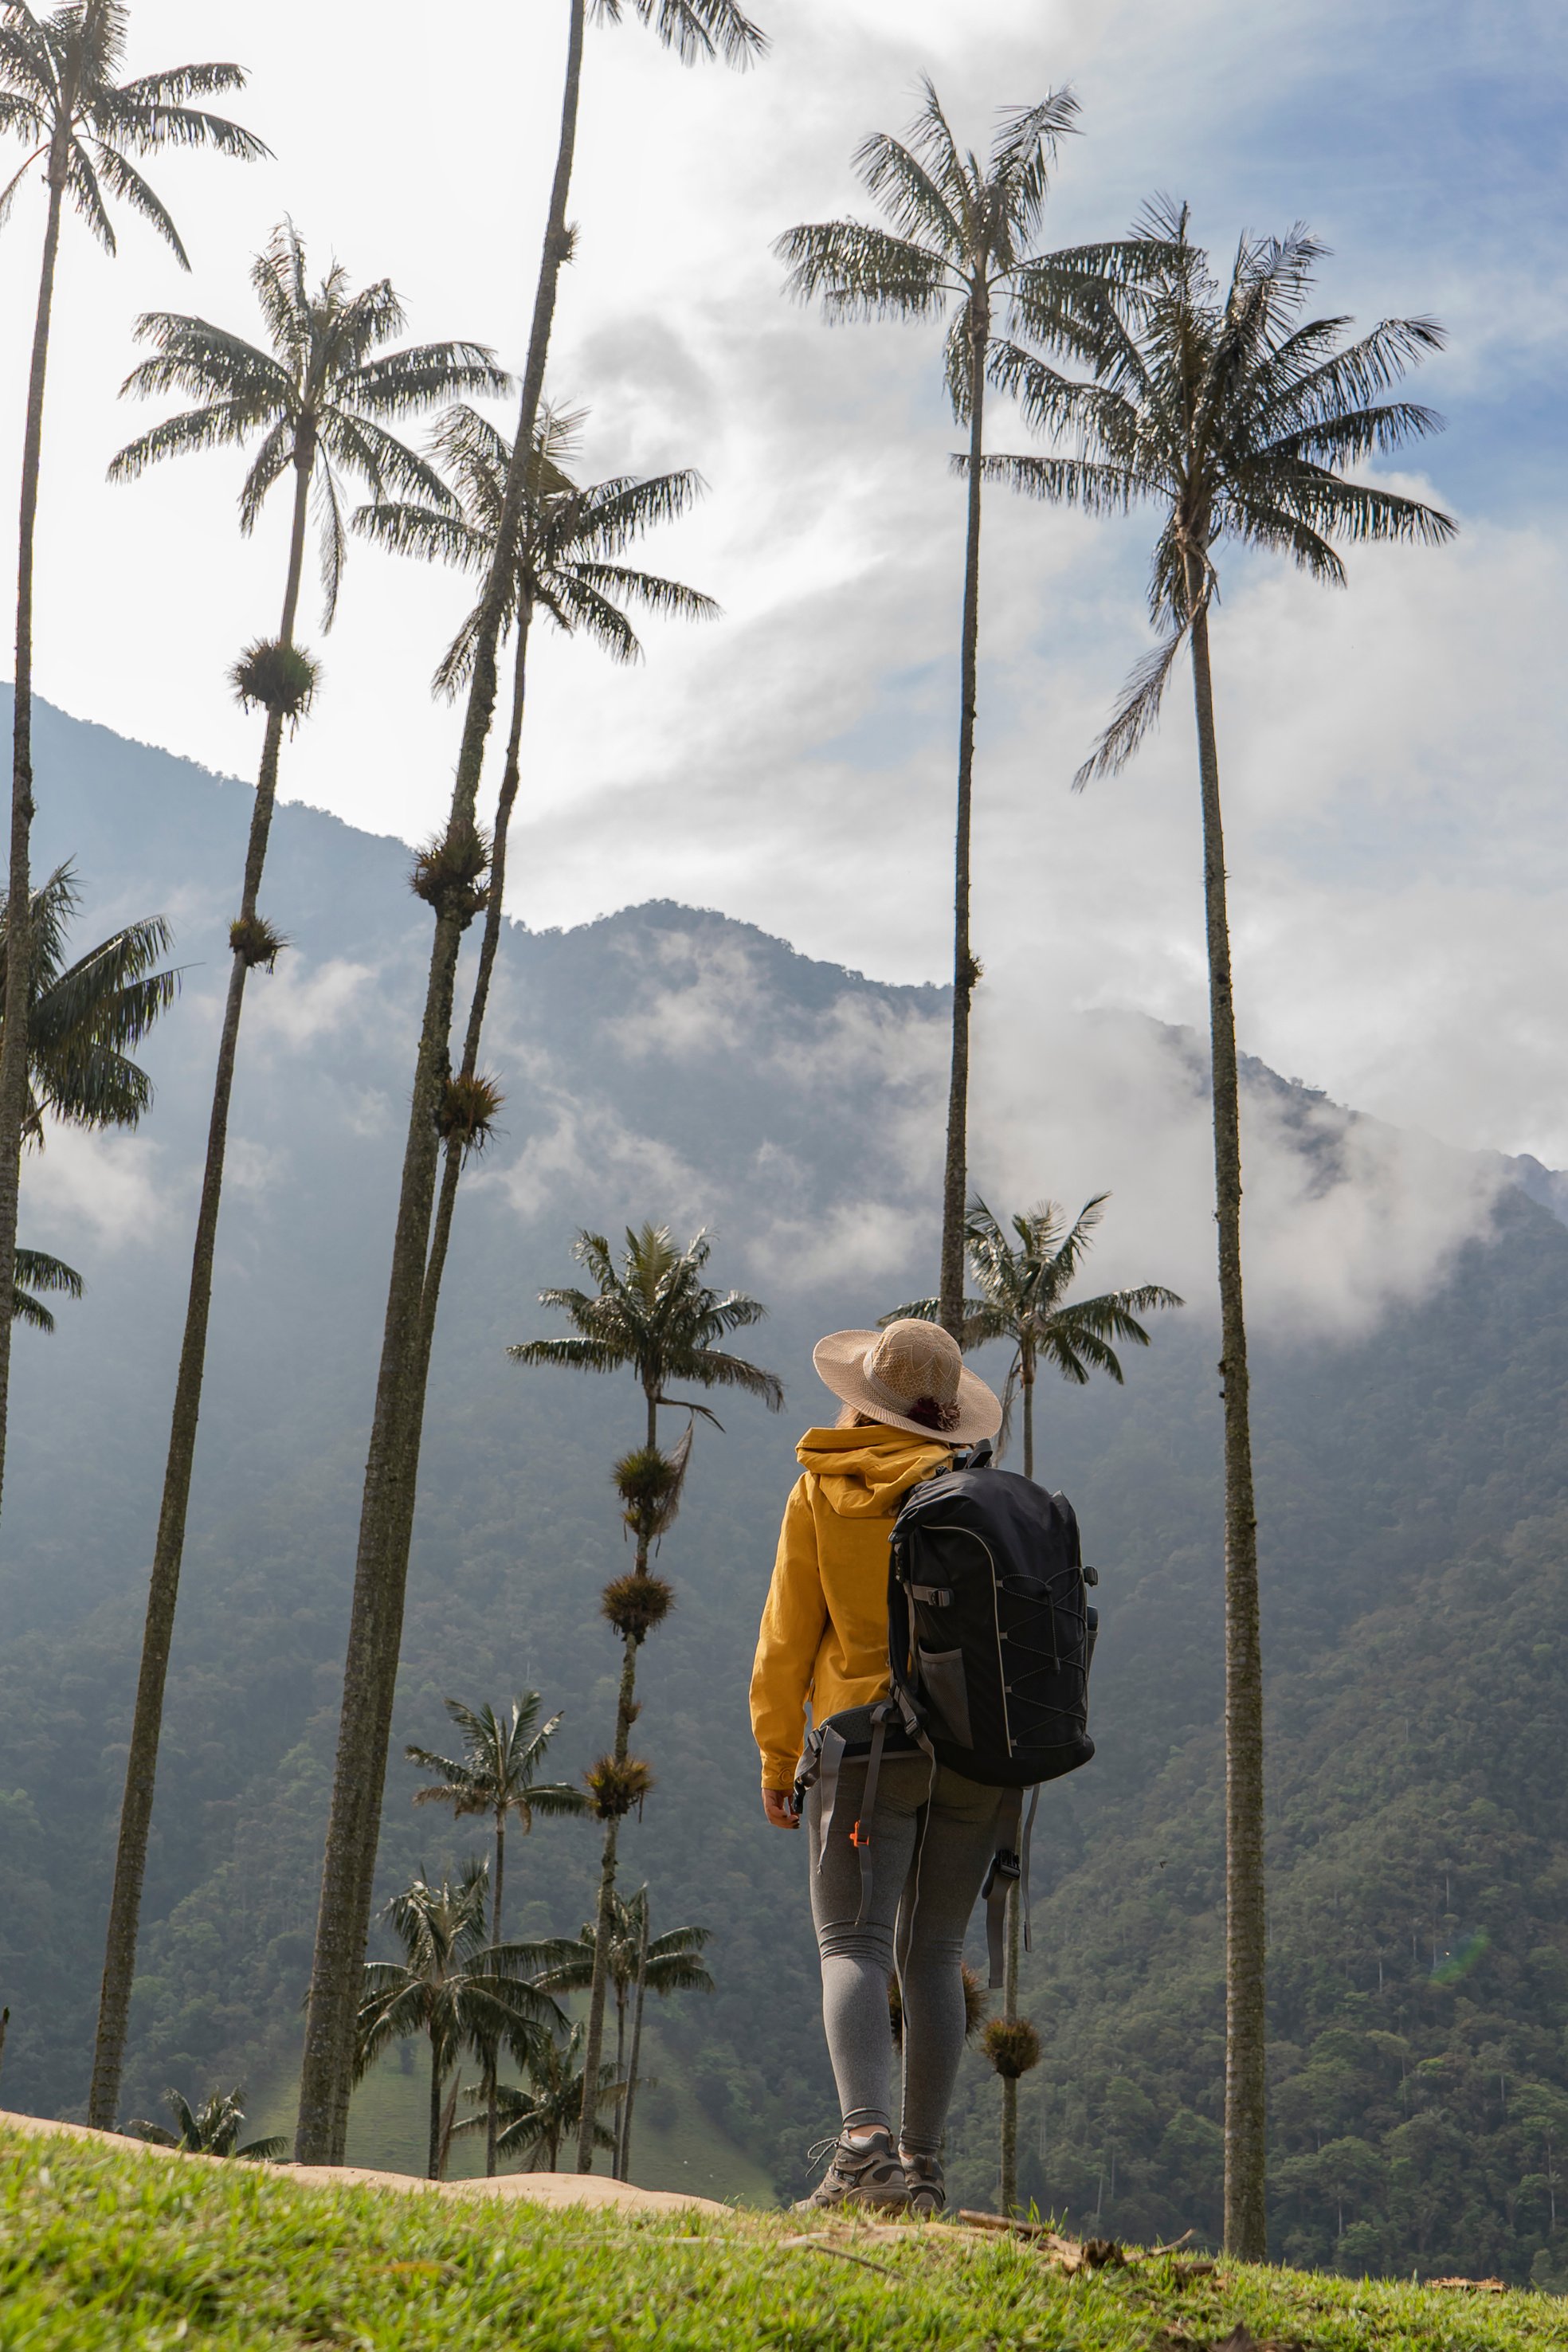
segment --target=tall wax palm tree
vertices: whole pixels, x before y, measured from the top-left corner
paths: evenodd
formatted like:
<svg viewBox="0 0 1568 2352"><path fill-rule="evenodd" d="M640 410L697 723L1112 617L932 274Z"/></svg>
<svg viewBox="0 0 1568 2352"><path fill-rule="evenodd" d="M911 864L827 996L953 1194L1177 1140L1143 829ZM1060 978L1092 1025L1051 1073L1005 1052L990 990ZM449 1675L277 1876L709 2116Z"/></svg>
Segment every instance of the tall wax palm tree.
<svg viewBox="0 0 1568 2352"><path fill-rule="evenodd" d="M499 643L514 638L510 722L490 844L483 928L459 1070L445 1089L442 1169L423 1287L423 1383L427 1367L460 1175L468 1157L487 1140L500 1093L479 1071L479 1055L501 928L509 827L517 795L531 623L542 613L563 634L584 634L623 665L641 659L641 647L624 607L631 605L664 617L711 618L720 608L700 592L622 562L629 544L653 527L685 514L703 487L691 469L640 479L622 476L580 488L564 470L575 457L584 414L544 407L537 425L535 460L525 479ZM359 510L354 526L384 546L484 577L490 570L513 453L504 436L470 408L458 404L441 420L432 452L456 495L457 505L388 501ZM484 612L482 603L468 614L436 672L435 690L452 697L468 681ZM413 1496L405 1497L410 1530Z"/></svg>
<svg viewBox="0 0 1568 2352"><path fill-rule="evenodd" d="M385 278L356 290L335 262L313 290L308 283L304 246L291 224L282 224L250 271L268 347L257 346L199 318L153 312L140 320L137 335L155 352L129 376L124 390L146 397L175 393L195 401L119 452L110 477L132 480L153 463L189 452L254 444L255 452L239 496L240 530L249 533L274 486L289 483L291 515L279 634L249 646L232 674L240 700L267 713L237 917L230 928L231 964L220 1036L116 1859L89 2116L106 2126L117 2105L156 1769L165 1675L177 1597L201 1401L229 1115L246 982L258 964L270 971L284 940L258 910L284 730L303 717L315 689L315 667L294 637L313 498L319 516L324 628L331 625L344 554L344 486L363 481L374 495L447 499L438 475L389 428L467 390L500 391L509 382L483 346L463 341L387 349L405 325L402 305Z"/></svg>
<svg viewBox="0 0 1568 2352"><path fill-rule="evenodd" d="M1024 1475L1034 1477L1033 1397L1040 1366L1052 1364L1068 1381L1085 1386L1097 1370L1121 1384L1124 1376L1112 1342L1147 1347L1151 1339L1137 1318L1158 1309L1181 1307L1184 1301L1163 1286L1146 1285L1082 1299L1068 1298L1110 1194L1093 1195L1069 1225L1057 1202L1046 1201L1011 1218L1014 1242L982 1199L971 1200L965 1228L966 1248L980 1296L964 1299L961 1339L966 1350L1002 1339L1013 1349L1005 1386L1001 1447L1005 1451L1015 1399L1022 1393ZM929 1297L900 1307L882 1318L884 1323L905 1318L939 1320L940 1300Z"/></svg>
<svg viewBox="0 0 1568 2352"><path fill-rule="evenodd" d="M384 1915L405 1950L402 1961L365 1962L355 2037L355 2080L362 2079L390 2043L419 2033L429 2040L431 2053L427 2178L441 2178L450 2126L444 2113L446 2079L466 2051L477 2051L487 2064L502 2046L525 2065L565 2022L556 2003L528 1980L536 1956L532 1948L487 1941L489 1869L485 1861L469 1860L455 1884L447 1877L434 1885L421 1877L388 1903Z"/></svg>
<svg viewBox="0 0 1568 2352"><path fill-rule="evenodd" d="M1057 455L992 458L987 471L1030 494L1113 510L1148 500L1160 513L1148 604L1160 642L1133 672L1124 698L1076 782L1115 773L1156 721L1164 688L1184 648L1190 653L1196 721L1209 992L1223 1383L1226 1521L1227 2023L1225 2244L1237 2257L1261 2258L1265 2248L1265 1929L1262 1695L1248 1375L1242 1281L1239 1108L1231 957L1208 621L1220 587L1216 554L1225 542L1285 554L1316 581L1338 586L1347 576L1335 541L1437 544L1453 535L1453 520L1432 507L1344 472L1436 428L1432 411L1389 394L1412 365L1442 346L1442 331L1428 319L1389 319L1347 341L1348 319L1303 315L1321 247L1300 226L1282 238L1242 237L1223 289L1191 236L1188 207L1161 201L1138 227L1153 264L1131 292L1101 297L1081 347L1096 368L1093 384L1073 384L1025 355L1009 373L1028 418L1057 439Z"/></svg>
<svg viewBox="0 0 1568 2352"><path fill-rule="evenodd" d="M1011 1219L1016 1244L982 1199L971 1201L965 1228L966 1247L980 1297L965 1299L961 1336L965 1349L1004 1339L1013 1350L1004 1391L1003 1450L1005 1445L1015 1398L1022 1392L1024 1475L1034 1476L1033 1399L1040 1364L1053 1364L1065 1380L1084 1386L1097 1370L1121 1384L1124 1376L1112 1342L1147 1346L1150 1336L1137 1318L1154 1310L1183 1306L1182 1298L1163 1286L1147 1285L1082 1299L1068 1298L1110 1195L1092 1196L1069 1226L1057 1203L1046 1201ZM988 2050L1002 2084L1001 2198L1005 2213L1016 2206L1017 2081L1038 2058L1034 2029L1018 2015L1021 1923L1017 1887L1009 1891L1002 2015L994 2024ZM908 1317L938 1320L941 1301L930 1297L893 1310L883 1322Z"/></svg>
<svg viewBox="0 0 1568 2352"><path fill-rule="evenodd" d="M498 690L498 658L535 436L561 270L574 247L567 215L581 91L584 33L590 0L567 0L567 40L560 132L510 462L476 627L467 705L445 830L422 865L419 887L436 918L411 1096L356 1557L354 1586L301 2073L296 2152L301 2161L341 2161L346 2134L357 1977L366 1941L405 1590L429 1356L431 1231L446 1106L457 970L463 932L481 900L487 853L476 823L477 793ZM742 67L763 53L765 38L732 0L591 0L595 18L613 25L629 10L686 64L711 57Z"/></svg>
<svg viewBox="0 0 1568 2352"><path fill-rule="evenodd" d="M557 2171L563 2137L575 2138L582 2119L584 2086L583 2055L586 2027L579 2021L563 2042L545 2037L529 2055L524 2069L529 2088L501 2084L499 2095L503 2125L498 2144L501 2155L522 2158L525 2166L543 2153L551 2172ZM601 2063L593 2132L595 2147L613 2150L617 2145L616 2134L596 2119L605 2105L620 2098L624 2089L608 2064ZM477 2114L456 2126L458 2135L486 2128L486 2116ZM476 2087L464 2095L476 2103L484 2101L484 2089Z"/></svg>
<svg viewBox="0 0 1568 2352"><path fill-rule="evenodd" d="M704 1278L711 1244L703 1232L680 1249L667 1227L628 1229L619 1266L605 1236L580 1231L572 1252L595 1282L596 1288L555 1287L540 1293L541 1304L564 1314L574 1328L572 1336L522 1342L507 1351L517 1363L605 1373L631 1370L644 1391L647 1441L616 1465L615 1480L636 1545L634 1572L605 1586L602 1612L624 1642L614 1749L585 1776L605 1832L584 2065L589 2081L597 2079L613 1928L619 1822L652 1785L647 1766L629 1754L629 1734L636 1714L636 1664L641 1643L674 1605L669 1585L648 1570L649 1552L675 1517L689 1459L692 1415L714 1418L706 1407L668 1394L672 1382L740 1390L778 1411L784 1394L778 1378L718 1344L730 1333L754 1326L766 1309L743 1293L716 1291ZM687 1436L669 1455L658 1448L658 1414L662 1406L689 1412ZM591 2117L584 2116L579 2134L578 2170L592 2169Z"/></svg>
<svg viewBox="0 0 1568 2352"><path fill-rule="evenodd" d="M126 2135L160 2146L215 2158L272 2162L282 2156L288 2144L282 2137L265 2137L240 2145L238 2133L246 2118L244 2090L237 2086L226 2093L215 2090L194 2107L181 2092L172 2088L165 2093L165 2102L175 2120L175 2130L146 2118L131 2119L122 2127Z"/></svg>
<svg viewBox="0 0 1568 2352"><path fill-rule="evenodd" d="M121 204L145 220L187 269L188 258L173 219L134 161L173 147L205 147L247 161L269 152L250 132L192 102L244 86L245 73L234 63L193 64L123 79L128 15L121 0L75 0L40 16L22 0L0 0L0 132L20 138L29 152L0 192L1 225L35 165L42 167L46 211L28 380L21 467L8 893L19 909L5 990L4 1043L0 1046L0 1297L13 1287L21 1148L26 1118L31 821L33 817L32 709L35 552L46 385L60 229L68 202L111 257L118 247L110 203ZM3 1475L8 1399L10 1322L0 1317L0 1479Z"/></svg>
<svg viewBox="0 0 1568 2352"><path fill-rule="evenodd" d="M582 1816L589 1808L584 1792L569 1783L542 1782L537 1776L563 1717L558 1714L540 1724L541 1694L530 1690L513 1702L509 1714L499 1717L487 1703L476 1711L450 1697L443 1702L462 1737L464 1756L453 1759L411 1744L405 1748L405 1758L437 1778L415 1793L414 1803L450 1803L456 1817L485 1816L492 1822L494 1834L490 1942L501 1942L506 1831L509 1817L515 1816L524 1836L531 1832L534 1817ZM487 2176L496 2169L498 2116L494 2067L489 2070Z"/></svg>
<svg viewBox="0 0 1568 2352"><path fill-rule="evenodd" d="M1128 266L1127 247L1098 247L1043 253L1037 249L1051 171L1060 139L1077 129L1077 102L1066 90L1002 114L987 158L960 151L930 79L923 105L903 142L882 133L867 139L855 158L860 176L892 224L889 229L851 219L797 226L774 247L789 268L788 289L804 301L820 298L830 320L948 318L944 354L945 384L954 418L968 428L955 832L952 1030L942 1201L939 1319L957 1338L963 1311L971 1000L981 971L971 944L971 827L979 645L980 559L986 389L1012 360L1017 332L1073 344L1075 314L1086 290Z"/></svg>
<svg viewBox="0 0 1568 2352"><path fill-rule="evenodd" d="M618 2119L615 2177L626 2179L645 1999L649 1990L662 1999L689 1989L712 1992L714 1980L700 1957L712 1931L693 1925L651 1938L648 1889L646 1884L628 1898L614 1897L606 1972L616 2005L616 2044L613 2076L624 2085ZM536 1982L550 1993L592 1990L598 1948L596 1924L587 1923L575 1941L551 1948ZM627 2013L631 2020L630 2065L627 2062Z"/></svg>

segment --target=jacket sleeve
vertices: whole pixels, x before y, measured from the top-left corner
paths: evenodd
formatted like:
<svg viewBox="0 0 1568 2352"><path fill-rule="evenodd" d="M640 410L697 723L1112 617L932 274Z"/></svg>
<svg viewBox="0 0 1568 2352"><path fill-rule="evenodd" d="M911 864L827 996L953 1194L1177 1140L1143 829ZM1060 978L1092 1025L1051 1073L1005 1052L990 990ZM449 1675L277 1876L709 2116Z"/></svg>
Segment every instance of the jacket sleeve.
<svg viewBox="0 0 1568 2352"><path fill-rule="evenodd" d="M818 1563L815 1524L805 1476L795 1486L785 1507L772 1580L763 1616L751 1685L751 1711L753 1734L761 1754L763 1786L784 1790L792 1787L805 1734L805 1714L820 1643L829 1618Z"/></svg>

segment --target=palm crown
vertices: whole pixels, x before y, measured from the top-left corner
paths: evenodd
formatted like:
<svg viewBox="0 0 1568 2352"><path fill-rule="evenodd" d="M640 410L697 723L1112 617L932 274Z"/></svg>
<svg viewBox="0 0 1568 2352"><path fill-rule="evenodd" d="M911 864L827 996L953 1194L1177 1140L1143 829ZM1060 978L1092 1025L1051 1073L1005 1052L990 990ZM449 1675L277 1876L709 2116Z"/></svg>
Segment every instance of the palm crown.
<svg viewBox="0 0 1568 2352"><path fill-rule="evenodd" d="M554 2171L563 2136L577 2131L582 2116L586 2024L575 2023L564 2042L544 2038L524 2063L529 2089L501 2084L495 2093L501 2126L496 2144L500 2154L530 2158L542 2152ZM613 2065L600 2063L593 2133L594 2146L609 2150L616 2145L615 2133L597 2120L597 2109L624 2095L625 2085L615 2079ZM458 2135L485 2129L486 2116L476 2114L456 2126ZM465 2095L477 2105L487 2096L483 2086L475 2086Z"/></svg>
<svg viewBox="0 0 1568 2352"><path fill-rule="evenodd" d="M452 498L432 466L388 430L386 422L421 415L461 394L506 391L510 380L486 347L459 340L384 351L405 324L402 305L387 279L353 290L342 266L334 262L313 292L308 287L303 243L291 223L283 223L250 271L271 349L263 349L199 318L166 313L145 313L137 323L137 339L156 348L127 378L121 393L143 397L179 393L201 404L166 419L118 453L109 468L111 480L132 479L156 459L260 439L240 493L240 529L251 532L268 492L292 467L310 480L320 519L325 627L333 617L345 549L344 476L364 480L377 501L393 494L450 509Z"/></svg>
<svg viewBox="0 0 1568 2352"><path fill-rule="evenodd" d="M964 1230L967 1252L981 1296L964 1300L962 1344L967 1351L997 1339L1010 1342L1014 1352L1005 1381L1000 1444L1005 1446L1017 1391L1025 1392L1025 1475L1033 1475L1032 1390L1039 1363L1053 1363L1066 1380L1083 1386L1098 1370L1121 1384L1125 1377L1112 1342L1147 1347L1150 1336L1138 1318L1148 1312L1184 1305L1179 1296L1159 1285L1144 1285L1074 1301L1068 1298L1110 1195L1092 1196L1070 1224L1058 1204L1047 1201L1012 1217L1013 1241L982 1199L972 1202ZM940 1301L931 1297L907 1304L881 1318L884 1324L904 1317L936 1321Z"/></svg>
<svg viewBox="0 0 1568 2352"><path fill-rule="evenodd" d="M713 1990L713 1979L700 1955L712 1932L698 1926L679 1928L648 1941L644 1969L643 1940L647 1919L648 1890L645 1885L627 1898L613 1896L612 1929L606 1955L607 1977L622 2003L643 1972L647 1990L665 1996L682 1990ZM563 1939L541 1948L543 1966L536 1980L541 1989L552 1993L586 1990L591 1986L597 1942L596 1926L590 1921L574 1941Z"/></svg>
<svg viewBox="0 0 1568 2352"><path fill-rule="evenodd" d="M356 2042L358 2074L364 2074L390 2042L422 2033L431 2040L434 2064L444 2074L466 2047L507 2047L524 2061L550 2029L563 2023L558 2006L520 1972L537 1964L534 1946L495 1945L487 1939L488 1864L470 1859L455 1884L447 1877L436 1885L420 1878L387 1904L384 1916L405 1949L401 1962L366 1962Z"/></svg>
<svg viewBox="0 0 1568 2352"><path fill-rule="evenodd" d="M18 1246L16 1251L12 1311L14 1319L48 1334L56 1328L53 1313L44 1304L38 1293L68 1296L79 1300L85 1286L79 1272L50 1255Z"/></svg>
<svg viewBox="0 0 1568 2352"><path fill-rule="evenodd" d="M533 1340L509 1348L510 1358L522 1364L559 1366L599 1372L632 1368L648 1400L651 1444L657 1406L681 1402L665 1394L668 1383L687 1380L705 1388L731 1387L759 1398L773 1412L782 1408L784 1391L777 1376L715 1344L731 1332L760 1323L768 1311L760 1302L740 1292L719 1292L702 1279L712 1244L701 1231L682 1249L676 1244L668 1228L646 1223L639 1230L626 1229L622 1264L617 1267L605 1237L581 1231L572 1251L598 1286L595 1293L563 1286L540 1292L540 1304L563 1312L574 1327L574 1336Z"/></svg>
<svg viewBox="0 0 1568 2352"><path fill-rule="evenodd" d="M28 1024L29 1101L25 1131L38 1138L47 1114L88 1129L134 1128L153 1099L153 1082L129 1055L177 993L178 973L153 969L173 941L164 918L150 917L124 926L72 962L66 962L68 929L80 900L73 869L68 862L57 868L32 898L29 929L31 961ZM0 903L0 995L4 990L9 926Z"/></svg>
<svg viewBox="0 0 1568 2352"><path fill-rule="evenodd" d="M131 160L170 147L209 147L237 159L252 160L271 152L259 139L235 123L189 102L244 86L245 70L232 63L192 64L121 81L129 13L121 0L79 0L40 16L21 0L0 0L0 129L30 142L28 157L0 192L0 225L31 166L41 161L110 255L118 247L108 200L121 202L149 223L187 270L189 259L170 214Z"/></svg>
<svg viewBox="0 0 1568 2352"><path fill-rule="evenodd" d="M987 159L960 150L929 78L922 107L905 142L880 132L865 141L855 157L860 176L894 224L891 231L850 219L797 226L777 241L774 250L789 268L789 289L804 300L820 298L830 320L952 317L946 345L946 381L956 417L969 415L975 352L984 345L984 364L993 374L1005 369L1011 345L990 333L994 307L1000 305L1008 332L1050 338L1068 331L1083 287L1123 265L1126 247L1089 246L1042 255L1035 250L1058 141L1076 128L1077 100L1066 90L1003 114Z"/></svg>
<svg viewBox="0 0 1568 2352"><path fill-rule="evenodd" d="M210 2157L271 2162L283 2155L288 2143L280 2137L263 2137L240 2145L238 2135L246 2119L245 2094L238 2086L226 2093L215 2090L194 2107L182 2093L173 2087L165 2093L165 2102L175 2120L175 2130L144 2118L129 2120L123 2127L126 2134L157 2145Z"/></svg>
<svg viewBox="0 0 1568 2352"><path fill-rule="evenodd" d="M1096 383L1071 383L1029 354L1008 353L1002 373L1031 423L1078 446L1068 455L990 457L985 470L1030 494L1112 511L1152 499L1166 510L1152 558L1147 602L1162 641L1131 675L1123 702L1076 781L1080 784L1121 766L1156 719L1165 682L1194 618L1218 593L1212 550L1224 539L1285 553L1318 581L1342 585L1346 572L1333 540L1441 542L1457 529L1451 518L1417 499L1345 476L1341 468L1432 432L1441 421L1426 406L1384 395L1422 356L1442 348L1442 331L1429 319L1387 319L1348 343L1345 317L1301 318L1321 246L1300 226L1282 238L1243 237L1223 295L1202 250L1191 241L1189 208L1163 202L1150 208L1134 233L1150 263L1127 287L1098 289L1080 304L1074 347L1095 366Z"/></svg>
<svg viewBox="0 0 1568 2352"><path fill-rule="evenodd" d="M651 527L683 515L701 490L700 478L689 469L639 480L623 476L579 488L563 470L577 448L584 414L543 409L536 435L534 461L525 483L512 564L500 590L500 636L507 636L524 610L542 609L567 634L584 630L619 662L635 661L642 649L621 605L629 602L661 615L711 618L719 609L712 600L689 587L616 561L627 545ZM468 405L458 404L442 418L431 451L454 491L439 502L386 501L358 510L353 527L393 551L447 563L488 580L500 533L513 444ZM483 602L468 615L435 674L437 690L451 696L468 679L485 611Z"/></svg>

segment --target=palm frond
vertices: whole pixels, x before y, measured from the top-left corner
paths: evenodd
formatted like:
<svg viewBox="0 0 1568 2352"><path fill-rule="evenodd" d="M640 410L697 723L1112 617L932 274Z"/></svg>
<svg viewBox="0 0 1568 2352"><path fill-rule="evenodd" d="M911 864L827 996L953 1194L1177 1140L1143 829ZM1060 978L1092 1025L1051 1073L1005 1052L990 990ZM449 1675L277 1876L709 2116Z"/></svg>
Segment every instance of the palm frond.
<svg viewBox="0 0 1568 2352"><path fill-rule="evenodd" d="M1115 774L1129 761L1158 720L1163 696L1173 667L1188 634L1184 624L1145 656L1134 667L1128 679L1119 709L1097 741L1091 754L1073 776L1073 789L1079 792L1095 780Z"/></svg>

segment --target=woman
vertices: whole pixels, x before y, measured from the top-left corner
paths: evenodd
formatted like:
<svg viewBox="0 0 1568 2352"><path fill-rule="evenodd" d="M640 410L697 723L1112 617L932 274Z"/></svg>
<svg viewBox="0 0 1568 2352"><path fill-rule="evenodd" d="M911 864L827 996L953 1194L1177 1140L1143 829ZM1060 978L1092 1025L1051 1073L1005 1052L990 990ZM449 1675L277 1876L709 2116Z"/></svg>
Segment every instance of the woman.
<svg viewBox="0 0 1568 2352"><path fill-rule="evenodd" d="M825 2026L842 2111L842 2127L825 2177L806 2204L891 2206L930 2218L946 2203L940 2153L966 2027L962 1958L965 1930L996 1843L1000 1811L1011 1793L975 1783L915 1752L884 1754L870 1821L871 1900L863 1904L859 1853L852 1840L867 1766L844 1760L824 1845L818 1788L806 1796L812 1909L821 1959ZM1003 1416L999 1399L963 1365L958 1344L938 1326L906 1318L884 1329L830 1334L813 1351L816 1371L844 1406L836 1427L811 1429L796 1447L803 1472L787 1502L750 1687L752 1727L761 1755L763 1813L774 1828L797 1828L793 1792L809 1706L816 1723L887 1696L889 1536L907 1492L948 1467L953 1450L994 1435ZM896 1964L902 1994L903 2056L900 2131L895 2147L888 2094L892 2048L887 1989Z"/></svg>

